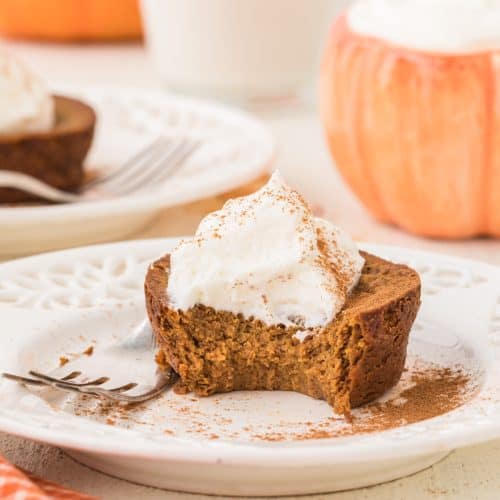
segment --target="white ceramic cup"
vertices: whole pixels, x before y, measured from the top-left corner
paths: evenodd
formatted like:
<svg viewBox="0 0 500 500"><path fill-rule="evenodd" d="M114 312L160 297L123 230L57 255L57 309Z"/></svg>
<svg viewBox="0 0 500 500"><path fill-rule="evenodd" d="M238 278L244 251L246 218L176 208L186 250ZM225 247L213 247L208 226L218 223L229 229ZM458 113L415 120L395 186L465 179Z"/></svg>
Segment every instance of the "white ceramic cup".
<svg viewBox="0 0 500 500"><path fill-rule="evenodd" d="M321 46L334 13L345 0L142 0L142 10L147 44L157 71L171 89L184 92L231 98L281 98L294 95L316 75Z"/></svg>

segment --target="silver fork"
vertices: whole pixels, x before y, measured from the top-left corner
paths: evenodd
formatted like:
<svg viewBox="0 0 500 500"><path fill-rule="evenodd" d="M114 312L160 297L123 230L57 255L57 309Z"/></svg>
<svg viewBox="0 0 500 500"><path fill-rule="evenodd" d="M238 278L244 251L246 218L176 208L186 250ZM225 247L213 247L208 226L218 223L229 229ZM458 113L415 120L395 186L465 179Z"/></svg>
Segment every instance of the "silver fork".
<svg viewBox="0 0 500 500"><path fill-rule="evenodd" d="M142 394L131 396L124 393L136 387L138 384L134 382L129 383L110 389L104 389L100 386L109 381L109 377L100 377L91 381L85 382L71 382L82 374L80 371L74 371L61 378L57 378L35 371L29 371L29 375L34 378L24 377L9 373L2 373L3 377L20 383L24 385L43 386L47 386L59 389L97 397L101 397L115 402L126 403L140 403L151 400L157 397L174 384L179 378L176 372L171 368L168 374L162 372L158 379L157 384L150 390Z"/></svg>
<svg viewBox="0 0 500 500"><path fill-rule="evenodd" d="M52 202L59 203L70 203L114 196L121 196L154 187L175 174L200 145L200 141L195 140L184 137L173 138L169 137L159 137L135 155L121 167L110 173L84 184L80 193L76 194L57 189L31 176L19 172L0 170L0 187L15 188Z"/></svg>
<svg viewBox="0 0 500 500"><path fill-rule="evenodd" d="M155 398L175 384L179 377L172 368L167 372L159 371L154 360L154 354L157 347L156 339L148 319L144 319L122 339L100 347L91 357L81 356L79 360L72 360L71 363L78 363L71 372L65 376L58 377L33 370L29 371L30 377L22 376L10 373L2 373L3 377L21 384L40 387L47 386L57 389L75 392L122 403L138 403L147 401ZM142 384L154 387L150 390L138 395L123 394L135 388L138 384L134 382L123 384L129 376L131 362L140 369L135 371L135 376L139 377ZM95 377L100 370L111 365L113 372L113 377L120 379L123 385L108 389L101 387L111 379L107 376ZM86 371L94 374L93 380L86 376L77 383L76 379Z"/></svg>

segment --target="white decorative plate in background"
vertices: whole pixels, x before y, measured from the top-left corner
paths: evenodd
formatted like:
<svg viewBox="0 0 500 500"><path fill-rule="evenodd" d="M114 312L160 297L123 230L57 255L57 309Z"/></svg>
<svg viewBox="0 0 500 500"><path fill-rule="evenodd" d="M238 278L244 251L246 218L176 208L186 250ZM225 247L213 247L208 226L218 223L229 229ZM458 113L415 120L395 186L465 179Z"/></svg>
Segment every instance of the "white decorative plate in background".
<svg viewBox="0 0 500 500"><path fill-rule="evenodd" d="M216 104L174 96L158 91L99 86L78 88L65 86L56 88L54 92L82 99L94 107L98 114L98 122L95 139L86 164L90 170L103 171L122 165L129 158L159 135L185 135L202 140L202 145L174 177L154 191L109 200L66 205L0 207L0 258L117 239L132 234L153 219L161 209L223 193L255 179L269 167L274 153L273 139L269 129L262 123L246 113Z"/></svg>
<svg viewBox="0 0 500 500"><path fill-rule="evenodd" d="M24 388L7 380L0 381L0 430L62 447L74 458L96 469L140 483L178 490L231 495L276 495L317 493L365 486L407 475L433 464L455 448L500 437L500 269L488 265L434 254L382 246L364 245L368 251L395 261L408 263L420 272L423 284L423 303L409 342L408 370L397 388L383 398L404 406L405 387L412 389L412 374L428 366L456 369L467 375L467 392L450 411L411 424L352 434L343 418L335 415L327 404L292 392L240 392L203 398L169 393L157 400L132 410L118 410L108 404L53 391ZM143 381L155 371L151 353L137 353L119 342L144 318L143 279L148 264L171 249L177 240L167 239L98 246L53 253L0 265L0 313L2 320L0 370L25 374L29 368L64 373L79 367L90 375L111 375L113 382ZM356 426L366 421L365 410L355 410ZM438 404L457 395L443 391ZM92 357L83 354L91 344L94 349ZM59 368L61 355L70 361Z"/></svg>

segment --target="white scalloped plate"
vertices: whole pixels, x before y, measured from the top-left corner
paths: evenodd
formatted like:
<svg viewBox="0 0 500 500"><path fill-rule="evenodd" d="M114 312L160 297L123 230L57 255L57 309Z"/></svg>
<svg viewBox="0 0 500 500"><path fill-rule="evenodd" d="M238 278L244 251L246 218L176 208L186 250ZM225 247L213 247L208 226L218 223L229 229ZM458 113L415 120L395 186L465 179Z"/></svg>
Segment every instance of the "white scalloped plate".
<svg viewBox="0 0 500 500"><path fill-rule="evenodd" d="M98 114L98 124L94 141L86 163L93 171L105 171L123 164L126 160L160 134L192 136L203 141L203 145L188 160L176 176L154 191L109 200L68 205L0 207L0 259L86 244L110 241L132 234L150 222L161 209L223 193L255 179L270 167L274 152L273 137L267 126L247 113L218 104L175 96L160 91L103 86L87 87L57 86L55 92L80 98L92 105Z"/></svg>
<svg viewBox="0 0 500 500"><path fill-rule="evenodd" d="M229 495L275 495L315 493L359 487L394 479L430 466L455 448L500 437L500 268L436 254L367 244L365 249L394 261L407 262L420 272L423 283L423 302L409 345L409 364L418 359L447 366L460 365L471 373L479 389L455 410L427 420L381 432L325 439L294 438L333 419L331 408L325 403L292 393L274 392L240 392L200 399L169 393L135 412L120 412L94 401L84 401L50 390L28 390L6 380L0 381L0 430L62 447L76 459L96 469L140 483L178 490ZM29 369L54 370L62 353L72 360L59 373L83 365L90 375L112 375L114 382L130 381L154 369L150 357L114 349L116 345L144 316L142 283L148 263L172 248L176 239L120 243L59 252L6 263L0 266L0 312L2 320L0 371L25 372ZM285 433L286 438L278 442L261 438ZM89 357L82 354L87 346L94 345L94 354ZM332 425L348 425L341 418Z"/></svg>

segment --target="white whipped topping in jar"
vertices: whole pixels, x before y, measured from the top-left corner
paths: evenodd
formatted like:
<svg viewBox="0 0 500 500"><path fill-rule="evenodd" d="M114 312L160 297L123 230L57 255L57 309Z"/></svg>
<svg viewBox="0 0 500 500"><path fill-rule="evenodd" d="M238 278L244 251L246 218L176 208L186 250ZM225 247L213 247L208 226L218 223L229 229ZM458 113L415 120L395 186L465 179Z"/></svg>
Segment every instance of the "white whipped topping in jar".
<svg viewBox="0 0 500 500"><path fill-rule="evenodd" d="M0 49L0 135L21 133L44 132L53 127L55 119L54 101L44 83L23 64L6 51Z"/></svg>
<svg viewBox="0 0 500 500"><path fill-rule="evenodd" d="M479 52L500 49L500 0L359 0L348 9L347 20L350 29L356 33L381 39L400 46L430 52L458 54Z"/></svg>
<svg viewBox="0 0 500 500"><path fill-rule="evenodd" d="M308 205L299 193L286 185L278 173L274 173L267 185L252 195L228 201L222 209L209 215L202 220L194 237L182 241L171 254L171 268L167 291L172 308L184 310L199 304L261 320L267 324L299 325L304 328L316 328L328 324L343 307L348 294L358 282L364 262L356 246L347 234L330 222L314 217Z"/></svg>

